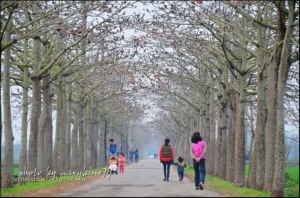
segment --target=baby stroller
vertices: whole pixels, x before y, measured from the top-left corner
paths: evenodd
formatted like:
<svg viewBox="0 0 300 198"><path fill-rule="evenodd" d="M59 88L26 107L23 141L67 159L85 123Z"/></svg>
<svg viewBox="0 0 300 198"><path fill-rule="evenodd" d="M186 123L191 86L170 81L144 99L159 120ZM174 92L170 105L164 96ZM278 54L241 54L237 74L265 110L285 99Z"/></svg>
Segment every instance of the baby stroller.
<svg viewBox="0 0 300 198"><path fill-rule="evenodd" d="M109 160L109 174L118 174L117 169L118 165L117 167L117 155L110 155Z"/></svg>

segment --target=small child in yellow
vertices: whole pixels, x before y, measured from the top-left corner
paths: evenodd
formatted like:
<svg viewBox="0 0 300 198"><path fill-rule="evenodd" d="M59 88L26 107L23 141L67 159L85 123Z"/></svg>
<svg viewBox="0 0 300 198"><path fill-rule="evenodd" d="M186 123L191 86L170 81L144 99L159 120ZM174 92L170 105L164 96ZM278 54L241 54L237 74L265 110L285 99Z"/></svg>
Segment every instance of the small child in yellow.
<svg viewBox="0 0 300 198"><path fill-rule="evenodd" d="M186 163L185 165L183 157L179 156L178 161L178 162L172 164L177 165L177 169L178 173L179 181L182 181L184 176L184 168L186 167Z"/></svg>

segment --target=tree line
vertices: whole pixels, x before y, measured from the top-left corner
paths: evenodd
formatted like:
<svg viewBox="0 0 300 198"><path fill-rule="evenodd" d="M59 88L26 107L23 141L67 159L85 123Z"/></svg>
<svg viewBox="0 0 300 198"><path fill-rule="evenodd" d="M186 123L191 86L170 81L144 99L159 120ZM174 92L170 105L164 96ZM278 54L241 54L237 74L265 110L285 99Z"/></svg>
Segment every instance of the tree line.
<svg viewBox="0 0 300 198"><path fill-rule="evenodd" d="M249 129L252 135L250 149L250 171L247 183L248 187L272 192L272 196L283 196L284 185L285 147L285 125L289 123L299 128L298 106L299 96L299 27L299 1L216 1L212 2L192 1L185 2L179 1L164 2L88 1L83 2L55 1L1 1L1 60L3 67L1 74L1 82L3 86L3 115L5 143L5 154L2 177L2 187L9 187L13 186L12 171L13 136L11 121L11 97L19 97L22 112L21 149L19 168L44 170L48 167L59 171L106 165L107 138L112 137L121 143L122 150L128 150L132 123L141 121L144 116L155 111L155 120L147 125L162 135L170 137L177 153L183 154L189 160L190 136L195 131L199 131L208 144L207 173L218 176L239 186L245 186L245 146L246 133ZM147 5L142 13L128 10L142 4ZM128 37L124 32L133 28L138 33ZM11 87L22 87L19 92L11 93ZM53 116L55 112L55 131L53 129ZM29 127L29 145L27 145L28 123ZM55 143L52 146L52 139L55 132Z"/></svg>

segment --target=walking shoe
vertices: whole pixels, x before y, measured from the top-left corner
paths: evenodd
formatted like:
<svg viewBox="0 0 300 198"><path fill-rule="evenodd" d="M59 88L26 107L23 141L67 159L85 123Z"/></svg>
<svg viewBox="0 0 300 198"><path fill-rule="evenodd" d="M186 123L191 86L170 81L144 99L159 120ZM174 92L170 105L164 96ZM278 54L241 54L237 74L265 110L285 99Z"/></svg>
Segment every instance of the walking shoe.
<svg viewBox="0 0 300 198"><path fill-rule="evenodd" d="M169 179L166 180L169 181Z"/></svg>
<svg viewBox="0 0 300 198"><path fill-rule="evenodd" d="M199 190L199 187L196 187L196 190Z"/></svg>
<svg viewBox="0 0 300 198"><path fill-rule="evenodd" d="M164 178L164 181L166 181L166 178Z"/></svg>
<svg viewBox="0 0 300 198"><path fill-rule="evenodd" d="M201 183L199 187L200 187L200 190L203 190L203 185Z"/></svg>

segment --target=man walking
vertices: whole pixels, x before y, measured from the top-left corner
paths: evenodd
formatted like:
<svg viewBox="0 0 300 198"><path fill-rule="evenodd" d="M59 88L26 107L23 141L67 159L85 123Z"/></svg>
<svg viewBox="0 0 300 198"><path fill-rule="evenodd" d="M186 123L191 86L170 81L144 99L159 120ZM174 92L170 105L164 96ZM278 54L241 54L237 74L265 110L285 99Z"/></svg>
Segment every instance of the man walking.
<svg viewBox="0 0 300 198"><path fill-rule="evenodd" d="M130 152L128 152L131 164L132 163L134 163L134 151L131 147L129 151Z"/></svg>

